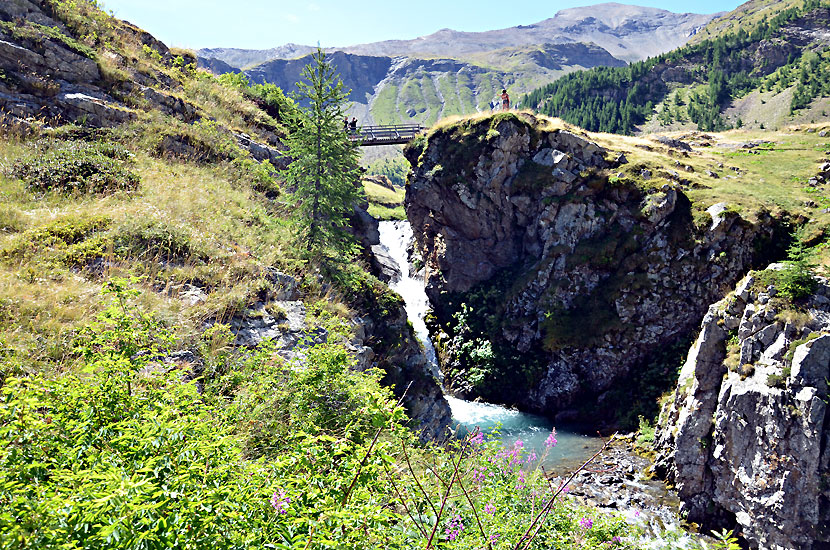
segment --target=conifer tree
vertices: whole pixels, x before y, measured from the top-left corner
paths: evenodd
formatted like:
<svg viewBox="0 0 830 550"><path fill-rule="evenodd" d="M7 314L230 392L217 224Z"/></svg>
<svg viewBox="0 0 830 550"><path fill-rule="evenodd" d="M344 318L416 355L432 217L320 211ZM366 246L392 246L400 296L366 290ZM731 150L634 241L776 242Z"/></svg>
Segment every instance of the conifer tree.
<svg viewBox="0 0 830 550"><path fill-rule="evenodd" d="M296 237L305 257L327 263L350 259L358 249L355 238L349 231L348 217L363 192L359 186L358 146L349 140L343 128L344 107L348 95L335 69L322 50L318 48L311 63L304 68L296 99L300 106L295 112L294 129L286 140L289 156L294 159L287 169L288 198L293 210L292 215L297 231Z"/></svg>

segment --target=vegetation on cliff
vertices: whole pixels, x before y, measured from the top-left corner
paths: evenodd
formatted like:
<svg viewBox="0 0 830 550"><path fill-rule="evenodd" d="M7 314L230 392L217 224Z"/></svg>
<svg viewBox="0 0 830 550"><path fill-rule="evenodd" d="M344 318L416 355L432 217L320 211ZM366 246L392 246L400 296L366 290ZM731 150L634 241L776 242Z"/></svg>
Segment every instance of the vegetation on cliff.
<svg viewBox="0 0 830 550"><path fill-rule="evenodd" d="M830 95L828 76L828 48L821 43L813 44L808 32L800 34L797 25L802 24L809 29L817 18L819 26L827 24L828 5L817 0L808 0L802 5L794 6L733 32L725 32L662 55L621 68L597 68L568 75L527 95L520 104L545 114L559 117L592 131L632 134L650 117L657 116L664 125L676 120L692 122L701 131L720 131L749 122L739 118L730 123L722 116L729 102L754 90L783 92L793 87L789 108L790 114L806 107L816 98ZM659 113L654 112L659 103Z"/></svg>

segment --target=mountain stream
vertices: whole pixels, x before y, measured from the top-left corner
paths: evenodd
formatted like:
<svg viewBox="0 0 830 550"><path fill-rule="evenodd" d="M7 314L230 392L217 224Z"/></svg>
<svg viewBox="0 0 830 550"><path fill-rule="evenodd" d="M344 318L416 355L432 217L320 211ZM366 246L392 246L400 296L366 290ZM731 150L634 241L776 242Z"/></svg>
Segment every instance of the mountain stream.
<svg viewBox="0 0 830 550"><path fill-rule="evenodd" d="M572 484L571 494L599 508L623 514L630 523L638 525L644 530L639 544L641 548L666 548L666 543L678 548L687 547L693 537L682 531L677 513L680 501L662 482L644 479L636 473L645 469L649 461L622 447L614 446L601 460L600 473L582 472ZM573 471L602 446L603 442L599 437L587 436L565 426L556 426L557 445L546 452L545 441L554 427L552 421L546 418L497 405L478 401L466 401L446 394L452 412L453 428L463 433L479 428L487 435L495 428L499 428L497 436L505 446L512 447L517 440L522 440L524 448L544 458L542 464L549 473L565 475ZM422 343L433 374L441 383L443 379L424 319L429 307L423 280L414 270L409 260L408 249L414 236L408 221L384 221L379 224L380 244L396 265L402 276L390 282L390 287L401 295L417 336ZM667 532L673 534L671 542L664 538Z"/></svg>
<svg viewBox="0 0 830 550"><path fill-rule="evenodd" d="M452 411L454 428L462 431L471 431L478 427L487 435L494 428L499 427L499 437L505 445L512 447L516 440L522 440L525 448L543 456L545 449L545 441L554 427L552 422L546 418L493 404L476 401L467 401L446 395ZM401 273L400 279L391 281L390 287L403 297L408 317L412 323L417 336L422 343L433 374L439 381L443 380L436 358L436 352L424 321L429 305L422 278L413 272L407 249L412 241L413 233L409 223L405 221L382 221L379 227L381 244L394 261ZM562 426L557 426L556 437L558 444L548 451L543 465L550 471L564 471L583 462L602 446L602 441L597 437L586 436Z"/></svg>

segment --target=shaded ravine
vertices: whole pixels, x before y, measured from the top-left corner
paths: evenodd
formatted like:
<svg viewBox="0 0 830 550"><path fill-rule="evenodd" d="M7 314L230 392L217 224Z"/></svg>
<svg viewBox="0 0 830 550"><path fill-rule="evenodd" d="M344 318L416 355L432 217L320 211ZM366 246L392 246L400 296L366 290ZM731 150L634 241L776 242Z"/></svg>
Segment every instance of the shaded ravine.
<svg viewBox="0 0 830 550"><path fill-rule="evenodd" d="M596 464L597 470L582 472L571 484L571 495L598 508L622 514L629 523L639 526L643 530L637 546L644 548L665 548L666 543L685 548L695 536L683 532L677 513L679 502L675 494L667 490L663 482L642 479L640 474L648 464L647 460L632 453L630 445L617 444ZM518 439L522 440L524 448L542 457L542 466L550 473L562 476L572 471L597 451L604 444L601 438L587 436L565 426L556 426L557 446L546 450L545 441L554 427L552 421L544 417L480 401L467 401L445 394L452 411L453 427L464 432L480 428L486 434L498 427L498 439L510 448ZM380 243L397 265L401 275L390 282L390 287L403 297L408 317L423 345L431 370L439 381L443 379L424 319L430 306L425 292L423 279L413 272L407 251L413 235L408 221L385 221L379 223ZM665 532L674 533L666 538Z"/></svg>
<svg viewBox="0 0 830 550"><path fill-rule="evenodd" d="M486 433L499 426L499 439L511 447L518 438L523 441L525 448L545 457L544 466L550 471L564 471L585 460L603 445L600 438L587 436L557 425L556 438L558 442L557 446L545 453L545 441L553 428L553 423L546 418L497 405L476 401L467 401L446 395L452 411L454 429L472 430L478 427ZM424 319L430 305L424 289L423 279L413 272L407 250L413 236L410 224L405 221L384 221L379 224L380 242L397 265L401 276L390 281L390 287L404 298L407 315L419 339L422 343L433 374L439 381L443 379Z"/></svg>

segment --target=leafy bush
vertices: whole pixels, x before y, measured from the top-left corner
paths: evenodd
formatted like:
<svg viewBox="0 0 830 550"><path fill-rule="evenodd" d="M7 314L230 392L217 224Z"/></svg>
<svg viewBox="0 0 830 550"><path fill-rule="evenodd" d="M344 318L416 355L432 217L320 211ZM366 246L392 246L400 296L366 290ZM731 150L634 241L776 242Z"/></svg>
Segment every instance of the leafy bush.
<svg viewBox="0 0 830 550"><path fill-rule="evenodd" d="M82 216L72 215L66 215L43 225L30 229L14 237L0 252L0 258L7 259L12 258L29 259L38 254L46 254L52 261L63 262L73 249L93 238L109 226L111 219L105 215ZM74 261L69 264L78 265Z"/></svg>
<svg viewBox="0 0 830 550"><path fill-rule="evenodd" d="M378 382L378 373L351 372L349 355L342 347L327 345L307 349L301 363L287 364L268 346L235 358L227 345L233 337L222 325L205 333L203 352L228 362L200 397L192 384L182 382L181 372L163 365L159 359L174 344L166 328L134 307L133 281L113 279L104 288L112 303L77 339L84 362L82 372L58 377L8 377L0 391L0 436L6 444L0 448L0 549L38 548L137 549L185 548L276 549L475 548L510 549L524 539L527 549L637 547L640 533L620 517L583 506L563 494L570 479L549 480L540 466L542 458L524 448L522 441L506 446L477 432L443 447L420 445L403 424L403 414ZM554 432L545 445L556 445Z"/></svg>
<svg viewBox="0 0 830 550"><path fill-rule="evenodd" d="M255 190L266 194L273 198L277 197L280 193L280 189L275 177L276 171L270 161L266 160L261 163L249 158L237 158L230 162L230 170L232 179L245 183Z"/></svg>
<svg viewBox="0 0 830 550"><path fill-rule="evenodd" d="M116 144L106 143L62 142L53 144L41 143L31 155L16 162L11 170L11 175L22 179L30 189L42 192L51 191L89 193L107 193L121 190L132 191L139 186L139 176L127 168L133 156L131 152Z"/></svg>
<svg viewBox="0 0 830 550"><path fill-rule="evenodd" d="M807 231L806 226L794 231L792 245L787 249L788 260L784 262L784 269L763 271L758 274L758 283L762 286L773 284L780 296L790 303L806 298L814 293L817 287L817 282L812 274L816 264L812 261L813 251L807 248L803 241Z"/></svg>
<svg viewBox="0 0 830 550"><path fill-rule="evenodd" d="M27 224L27 220L23 214L18 208L8 205L0 205L0 232L9 233L18 232L25 228Z"/></svg>

